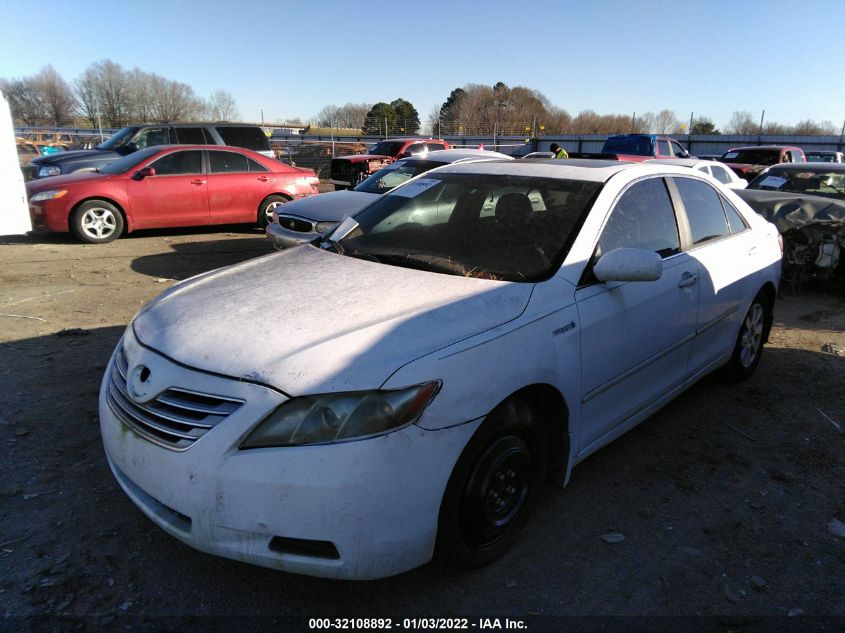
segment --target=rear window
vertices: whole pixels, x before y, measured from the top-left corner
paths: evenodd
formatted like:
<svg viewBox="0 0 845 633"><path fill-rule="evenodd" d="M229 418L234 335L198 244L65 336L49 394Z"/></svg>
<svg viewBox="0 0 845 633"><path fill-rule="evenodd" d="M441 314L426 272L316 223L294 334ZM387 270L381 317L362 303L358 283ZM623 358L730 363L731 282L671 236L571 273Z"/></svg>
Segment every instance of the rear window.
<svg viewBox="0 0 845 633"><path fill-rule="evenodd" d="M611 137L606 140L603 149L603 153L614 153L638 155L654 155L652 139L648 137L634 137L621 137L617 138Z"/></svg>
<svg viewBox="0 0 845 633"><path fill-rule="evenodd" d="M719 160L726 162L763 165L772 165L780 163L780 150L769 150L752 149L748 150L732 150L724 154Z"/></svg>
<svg viewBox="0 0 845 633"><path fill-rule="evenodd" d="M215 128L227 145L249 149L255 151L266 151L270 150L270 144L265 134L257 127L246 126L242 127L224 126L220 126Z"/></svg>

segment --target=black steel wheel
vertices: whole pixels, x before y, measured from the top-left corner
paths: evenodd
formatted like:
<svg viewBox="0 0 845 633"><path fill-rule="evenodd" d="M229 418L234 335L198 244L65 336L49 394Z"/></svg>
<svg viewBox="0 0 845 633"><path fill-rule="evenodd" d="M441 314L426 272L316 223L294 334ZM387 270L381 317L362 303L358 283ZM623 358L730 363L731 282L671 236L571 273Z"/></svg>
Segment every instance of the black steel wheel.
<svg viewBox="0 0 845 633"><path fill-rule="evenodd" d="M503 404L492 413L465 448L450 478L441 508L438 532L437 552L447 563L462 567L477 567L497 559L511 547L529 516L538 497L538 491L545 479L547 452L542 425L529 405L515 398Z"/></svg>

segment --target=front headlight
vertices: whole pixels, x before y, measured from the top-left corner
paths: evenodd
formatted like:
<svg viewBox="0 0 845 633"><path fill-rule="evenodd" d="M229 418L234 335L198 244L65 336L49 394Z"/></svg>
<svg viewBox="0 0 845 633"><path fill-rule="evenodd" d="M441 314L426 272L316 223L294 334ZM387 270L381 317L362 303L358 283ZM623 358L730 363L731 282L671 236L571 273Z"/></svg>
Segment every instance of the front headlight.
<svg viewBox="0 0 845 633"><path fill-rule="evenodd" d="M316 232L321 234L325 234L330 231L334 229L339 223L335 221L320 222L316 223L315 228Z"/></svg>
<svg viewBox="0 0 845 633"><path fill-rule="evenodd" d="M37 202L55 199L63 197L67 192L67 190L47 190L35 194L28 200L31 202Z"/></svg>
<svg viewBox="0 0 845 633"><path fill-rule="evenodd" d="M307 396L292 399L280 406L256 427L241 444L242 449L265 447L295 446L309 444L330 443L379 435L414 422L437 393L440 386L439 380L398 390L379 390Z"/></svg>
<svg viewBox="0 0 845 633"><path fill-rule="evenodd" d="M38 171L38 177L56 176L61 174L61 168L57 166L41 166Z"/></svg>

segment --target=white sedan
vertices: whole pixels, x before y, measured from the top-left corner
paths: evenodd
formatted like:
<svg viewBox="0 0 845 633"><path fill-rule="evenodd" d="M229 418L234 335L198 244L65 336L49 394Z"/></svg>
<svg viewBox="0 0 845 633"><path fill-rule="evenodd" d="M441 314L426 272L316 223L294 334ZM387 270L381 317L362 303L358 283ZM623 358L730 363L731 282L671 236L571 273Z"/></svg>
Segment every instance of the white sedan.
<svg viewBox="0 0 845 633"><path fill-rule="evenodd" d="M735 380L749 377L758 365L772 322L782 254L777 230L710 177L684 167L589 160L552 162L508 161L452 165L425 173L388 193L321 240L194 277L171 288L141 310L126 329L103 378L99 408L101 432L109 465L125 493L152 521L178 539L205 552L281 570L334 578L369 579L396 574L428 562L436 552L455 566L477 566L494 560L512 545L549 479L566 484L575 465L668 403L707 373L719 369Z"/></svg>
<svg viewBox="0 0 845 633"><path fill-rule="evenodd" d="M737 176L735 172L723 163L711 160L704 160L697 158L682 158L680 159L650 159L646 162L665 165L677 165L687 167L704 173L710 175L725 186L731 189L744 189L748 186L748 181Z"/></svg>

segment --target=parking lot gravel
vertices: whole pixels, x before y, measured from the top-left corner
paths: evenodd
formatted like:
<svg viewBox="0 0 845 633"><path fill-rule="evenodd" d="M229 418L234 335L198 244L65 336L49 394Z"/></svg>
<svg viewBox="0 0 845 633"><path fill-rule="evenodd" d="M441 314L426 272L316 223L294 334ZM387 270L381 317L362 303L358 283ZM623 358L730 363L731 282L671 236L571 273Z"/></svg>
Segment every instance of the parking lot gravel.
<svg viewBox="0 0 845 633"><path fill-rule="evenodd" d="M753 623L766 616L845 616L845 297L841 284L816 282L777 300L774 330L757 373L746 383L730 386L708 377L643 424L576 467L566 489L551 486L517 546L501 560L480 570L459 572L438 561L391 579L359 583L323 580L276 572L206 555L179 543L148 521L119 488L107 467L99 437L96 400L106 363L128 320L142 305L176 281L201 272L270 253L268 242L257 229L219 228L142 232L106 245L81 245L62 235L0 240L0 613L6 618L31 615L83 616L103 626L136 616L213 616L406 617L489 614L499 616L719 616ZM266 322L241 324L256 336L275 324L270 314ZM266 292L274 292L274 271L267 265Z"/></svg>

